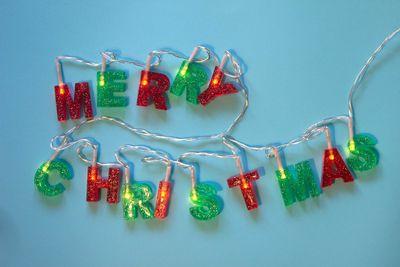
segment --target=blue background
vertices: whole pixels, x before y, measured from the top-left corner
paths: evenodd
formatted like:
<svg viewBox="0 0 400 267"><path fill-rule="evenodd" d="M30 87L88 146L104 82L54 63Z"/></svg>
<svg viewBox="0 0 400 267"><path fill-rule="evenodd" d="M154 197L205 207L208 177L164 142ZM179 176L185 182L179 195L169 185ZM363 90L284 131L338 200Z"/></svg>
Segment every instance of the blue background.
<svg viewBox="0 0 400 267"><path fill-rule="evenodd" d="M124 222L120 204L112 207L103 198L99 203L89 204L85 201L86 187L86 167L71 149L60 155L74 167L74 177L61 197L50 199L42 197L34 187L33 178L36 168L52 154L48 146L51 137L68 129L74 123L60 124L56 119L53 86L57 84L54 62L56 55L75 55L96 61L100 60L99 52L109 49L117 51L121 56L144 61L150 49L171 48L188 55L196 44L209 45L220 57L227 48L242 60L250 96L250 107L244 119L232 135L252 145L287 141L304 131L310 124L326 117L347 113L347 94L355 75L384 37L399 26L400 1L220 1L11 1L1 0L1 64L0 68L1 94L1 113L0 260L2 266L197 266L399 266L400 254L398 191L400 187L398 174L400 75L400 38L391 43L373 66L355 99L356 131L373 133L379 139L380 163L378 168L359 175L353 184L345 184L340 181L325 190L321 197L285 209L274 173L275 162L264 158L263 153L247 152L249 168L265 167L265 173L257 183L261 204L258 210L249 213L245 208L239 189L227 189L226 178L238 173L232 160L200 159L200 180L216 183L221 189L219 193L225 203L223 212L212 222L198 222L188 213L190 181L187 173L177 168L173 174L174 186L168 219L161 221L137 221L130 223ZM127 94L131 102L126 109L97 109L97 115L115 115L139 127L162 133L181 136L219 132L229 125L242 103L238 94L221 98L204 109L187 104L183 98L170 97L172 108L166 112L155 111L153 107L143 109L135 106L137 87L140 69L125 65L113 66L130 72ZM101 123L78 132L78 137L93 136L102 144L100 160L113 161L113 152L122 144L145 144L164 149L175 156L187 150L227 150L219 143L203 143L179 146L140 138L110 124ZM322 136L311 142L285 150L286 161L290 165L306 159L314 159L319 173L325 141ZM135 164L134 180L150 182L154 188L163 176L164 168L157 164L145 165ZM95 70L66 63L64 67L65 80L70 83L95 80ZM336 124L334 134L337 146L344 146L347 140L346 124ZM166 57L162 69L173 77L181 61L171 57ZM142 155L128 157L137 164Z"/></svg>

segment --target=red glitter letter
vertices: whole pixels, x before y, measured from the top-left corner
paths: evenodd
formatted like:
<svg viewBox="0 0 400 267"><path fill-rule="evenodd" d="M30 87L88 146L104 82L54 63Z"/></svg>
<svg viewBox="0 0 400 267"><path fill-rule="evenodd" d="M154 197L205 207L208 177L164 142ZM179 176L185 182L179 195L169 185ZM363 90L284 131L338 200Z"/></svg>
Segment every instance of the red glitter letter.
<svg viewBox="0 0 400 267"><path fill-rule="evenodd" d="M96 168L92 168L92 166L88 167L87 184L87 201L91 202L95 202L99 200L100 196L100 188L107 188L107 203L118 203L119 199L120 181L120 168L110 168L109 171L108 179L104 179L99 176L100 171L100 167L96 165Z"/></svg>
<svg viewBox="0 0 400 267"><path fill-rule="evenodd" d="M156 109L167 110L166 97L164 94L169 88L170 82L167 76L163 74L143 70L141 73L141 76L137 101L137 106L149 106L149 98L153 101Z"/></svg>
<svg viewBox="0 0 400 267"><path fill-rule="evenodd" d="M171 184L169 181L160 181L157 195L156 204L154 215L154 217L162 219L166 217L169 203L170 196Z"/></svg>
<svg viewBox="0 0 400 267"><path fill-rule="evenodd" d="M224 75L220 68L219 67L215 67L212 77L210 81L209 87L198 96L198 100L201 104L205 106L206 105L212 101L217 97L238 92L236 88L235 88L233 84L224 84L223 81Z"/></svg>
<svg viewBox="0 0 400 267"><path fill-rule="evenodd" d="M253 189L252 184L251 182L256 180L259 179L259 174L257 170L253 170L253 171L246 173L242 176L238 175L232 177L227 180L229 188L235 187L236 186L240 186L241 191L243 196L248 210L251 210L257 208L258 206L256 195Z"/></svg>
<svg viewBox="0 0 400 267"><path fill-rule="evenodd" d="M81 83L76 83L75 86L74 99L71 97L68 85L64 84L55 86L55 91L56 107L57 111L58 121L63 122L67 120L67 108L71 118L75 120L81 118L81 107L83 103L83 106L86 119L87 118L93 118L93 113L89 85L86 81Z"/></svg>
<svg viewBox="0 0 400 267"><path fill-rule="evenodd" d="M346 182L352 182L354 179L352 175L347 167L340 154L336 148L326 149L324 153L323 165L322 176L322 187L326 187L332 185L335 179L342 178Z"/></svg>

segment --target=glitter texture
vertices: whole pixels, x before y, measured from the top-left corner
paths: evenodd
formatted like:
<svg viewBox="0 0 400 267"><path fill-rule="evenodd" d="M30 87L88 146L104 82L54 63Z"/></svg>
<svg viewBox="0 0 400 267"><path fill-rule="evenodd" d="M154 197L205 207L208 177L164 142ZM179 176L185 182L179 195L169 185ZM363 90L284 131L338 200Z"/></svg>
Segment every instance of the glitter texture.
<svg viewBox="0 0 400 267"><path fill-rule="evenodd" d="M312 169L309 161L303 161L296 164L295 165L295 169L298 181L305 181L301 183L304 183L307 193L307 198L309 197L308 194L312 197L319 197L322 191L319 185L317 177L314 175L314 171Z"/></svg>
<svg viewBox="0 0 400 267"><path fill-rule="evenodd" d="M217 195L217 190L212 186L208 184L203 183L195 185L195 187L191 192L190 197L191 201L195 206L189 209L191 215L195 218L199 220L209 220L215 218L222 210L221 203Z"/></svg>
<svg viewBox="0 0 400 267"><path fill-rule="evenodd" d="M72 178L71 166L65 161L59 160L52 160L54 161L46 162L42 163L40 167L37 170L34 177L34 182L39 192L46 196L56 196L64 192L65 188L62 183L58 183L52 186L49 182L49 176L52 171L57 172L57 175L62 179L67 180L71 180Z"/></svg>
<svg viewBox="0 0 400 267"><path fill-rule="evenodd" d="M349 150L350 154L349 158L347 159L347 163L349 167L356 171L366 171L372 169L376 167L379 161L379 154L374 146L378 143L376 139L370 135L364 134L359 134L354 136L353 140L349 140L348 145Z"/></svg>
<svg viewBox="0 0 400 267"><path fill-rule="evenodd" d="M142 214L143 219L149 219L153 218L153 209L152 205L149 201L152 199L153 195L151 188L148 185L136 183L132 185L126 185L124 186L122 202L124 218L127 220L133 220L137 218L140 211L141 216Z"/></svg>
<svg viewBox="0 0 400 267"><path fill-rule="evenodd" d="M311 195L313 197L320 196L321 190L317 183L314 175L311 168L309 161L303 161L295 165L296 180L290 169L291 167L284 168L283 170L276 170L276 175L278 179L279 184L282 196L285 206L289 206L297 201L302 201L306 199Z"/></svg>
<svg viewBox="0 0 400 267"><path fill-rule="evenodd" d="M99 201L100 197L100 192L101 188L107 188L107 203L118 203L119 199L120 177L120 168L109 168L109 174L107 179L101 178L100 175L100 166L93 167L89 165L87 176L87 202L94 202Z"/></svg>
<svg viewBox="0 0 400 267"><path fill-rule="evenodd" d="M154 213L154 217L161 219L165 218L167 215L170 197L171 187L171 182L167 181L160 181L157 194L155 211Z"/></svg>
<svg viewBox="0 0 400 267"><path fill-rule="evenodd" d="M342 178L344 182L352 182L354 179L351 173L347 167L340 154L336 148L326 149L324 153L323 165L322 174L322 187L326 187L332 185L335 179Z"/></svg>
<svg viewBox="0 0 400 267"><path fill-rule="evenodd" d="M170 93L178 96L182 95L186 89L186 100L193 104L198 104L198 96L201 88L207 83L208 77L206 72L201 64L192 62L188 63L187 61L183 61L180 68L170 89Z"/></svg>
<svg viewBox="0 0 400 267"><path fill-rule="evenodd" d="M124 96L117 96L113 93L121 93L126 91L126 83L124 82L127 78L127 74L122 71L108 71L102 72L98 71L97 74L97 106L102 107L123 107L127 106L129 101L128 97Z"/></svg>
<svg viewBox="0 0 400 267"><path fill-rule="evenodd" d="M237 93L238 91L233 84L225 84L223 83L224 79L224 75L222 71L219 67L215 67L212 77L209 84L208 88L204 91L198 96L198 100L201 104L205 106L206 105L212 101L217 97L229 94Z"/></svg>
<svg viewBox="0 0 400 267"><path fill-rule="evenodd" d="M241 191L247 208L249 211L258 207L258 204L256 194L251 182L256 180L259 179L259 174L257 170L254 170L247 173L243 174L243 176L239 175L228 178L227 182L229 188L240 186Z"/></svg>
<svg viewBox="0 0 400 267"><path fill-rule="evenodd" d="M148 106L152 101L154 104L156 109L167 110L167 97L165 93L168 89L170 85L170 81L166 75L159 73L147 71L143 70L141 73L141 77L139 87L137 102L137 106Z"/></svg>
<svg viewBox="0 0 400 267"><path fill-rule="evenodd" d="M63 84L55 86L55 96L57 115L58 121L63 122L67 120L68 116L67 112L68 110L71 119L75 120L81 118L81 106L83 105L84 112L86 118L93 118L93 113L92 104L89 86L88 82L82 82L80 83L76 83L75 86L74 99L72 99L69 88L67 84Z"/></svg>

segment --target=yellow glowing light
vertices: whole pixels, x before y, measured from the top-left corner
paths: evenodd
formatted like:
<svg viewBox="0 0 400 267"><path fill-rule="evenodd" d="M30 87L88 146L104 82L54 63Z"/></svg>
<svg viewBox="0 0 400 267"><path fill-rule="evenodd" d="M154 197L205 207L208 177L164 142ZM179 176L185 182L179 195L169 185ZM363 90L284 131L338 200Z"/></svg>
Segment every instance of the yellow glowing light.
<svg viewBox="0 0 400 267"><path fill-rule="evenodd" d="M180 72L180 75L183 76L186 74L188 68L188 64L186 64L182 69Z"/></svg>
<svg viewBox="0 0 400 267"><path fill-rule="evenodd" d="M212 83L215 85L218 84L218 79L213 79Z"/></svg>
<svg viewBox="0 0 400 267"><path fill-rule="evenodd" d="M127 199L130 199L130 195L129 191L126 191L124 196L126 200Z"/></svg>
<svg viewBox="0 0 400 267"><path fill-rule="evenodd" d="M59 91L60 94L63 95L64 95L65 91L64 88L61 87Z"/></svg>
<svg viewBox="0 0 400 267"><path fill-rule="evenodd" d="M349 143L349 150L351 151L355 151L355 144L354 140L351 140Z"/></svg>
<svg viewBox="0 0 400 267"><path fill-rule="evenodd" d="M149 83L148 82L146 79L142 81L142 85L145 86Z"/></svg>
<svg viewBox="0 0 400 267"><path fill-rule="evenodd" d="M163 199L166 195L166 192L165 191L161 191L161 194L160 194Z"/></svg>
<svg viewBox="0 0 400 267"><path fill-rule="evenodd" d="M197 194L193 189L191 198L193 201L197 201L198 199Z"/></svg>
<svg viewBox="0 0 400 267"><path fill-rule="evenodd" d="M48 169L50 164L50 162L48 162L42 167L42 171L46 173L48 173Z"/></svg>
<svg viewBox="0 0 400 267"><path fill-rule="evenodd" d="M287 178L283 169L281 169L279 170L281 175L281 179L286 179Z"/></svg>
<svg viewBox="0 0 400 267"><path fill-rule="evenodd" d="M99 79L99 84L100 86L104 86L105 84L104 76L102 74Z"/></svg>
<svg viewBox="0 0 400 267"><path fill-rule="evenodd" d="M330 160L334 160L334 155L332 154L330 154L329 157Z"/></svg>

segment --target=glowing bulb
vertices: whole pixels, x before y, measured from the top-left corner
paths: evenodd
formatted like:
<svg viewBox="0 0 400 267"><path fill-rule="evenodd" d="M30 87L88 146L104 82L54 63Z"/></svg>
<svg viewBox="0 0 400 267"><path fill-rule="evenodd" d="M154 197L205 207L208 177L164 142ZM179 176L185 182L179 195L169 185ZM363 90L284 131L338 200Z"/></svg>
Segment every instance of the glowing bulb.
<svg viewBox="0 0 400 267"><path fill-rule="evenodd" d="M42 171L46 173L48 173L48 169L50 164L50 162L48 162L42 167Z"/></svg>
<svg viewBox="0 0 400 267"><path fill-rule="evenodd" d="M241 188L246 189L250 187L249 183L248 182L245 178L245 177L242 176L241 179Z"/></svg>
<svg viewBox="0 0 400 267"><path fill-rule="evenodd" d="M198 199L198 198L197 194L195 190L194 191L193 189L191 198L193 201L197 201Z"/></svg>
<svg viewBox="0 0 400 267"><path fill-rule="evenodd" d="M91 170L91 175L90 176L91 180L96 180L97 176L96 178L97 175L96 170L95 168Z"/></svg>
<svg viewBox="0 0 400 267"><path fill-rule="evenodd" d="M148 82L145 78L142 82L142 85L145 86L149 83Z"/></svg>
<svg viewBox="0 0 400 267"><path fill-rule="evenodd" d="M217 85L218 83L218 79L213 79L212 83L214 84L212 85Z"/></svg>
<svg viewBox="0 0 400 267"><path fill-rule="evenodd" d="M128 187L128 185L125 190L124 197L126 199L130 199L130 191Z"/></svg>
<svg viewBox="0 0 400 267"><path fill-rule="evenodd" d="M180 72L180 75L183 76L186 74L188 68L188 64L186 64L182 69Z"/></svg>
<svg viewBox="0 0 400 267"><path fill-rule="evenodd" d="M335 158L333 154L330 154L329 157L330 160L334 160L334 158Z"/></svg>
<svg viewBox="0 0 400 267"><path fill-rule="evenodd" d="M287 178L283 169L281 169L279 170L281 175L281 179L286 179Z"/></svg>
<svg viewBox="0 0 400 267"><path fill-rule="evenodd" d="M105 84L104 75L101 75L99 80L99 84L100 86L104 86Z"/></svg>
<svg viewBox="0 0 400 267"><path fill-rule="evenodd" d="M63 95L64 95L65 91L64 88L61 87L59 91L60 94Z"/></svg>
<svg viewBox="0 0 400 267"><path fill-rule="evenodd" d="M349 143L349 150L352 151L350 152L355 151L355 144L354 140L351 140Z"/></svg>
<svg viewBox="0 0 400 267"><path fill-rule="evenodd" d="M164 198L166 196L166 192L164 191L161 192L161 197Z"/></svg>

